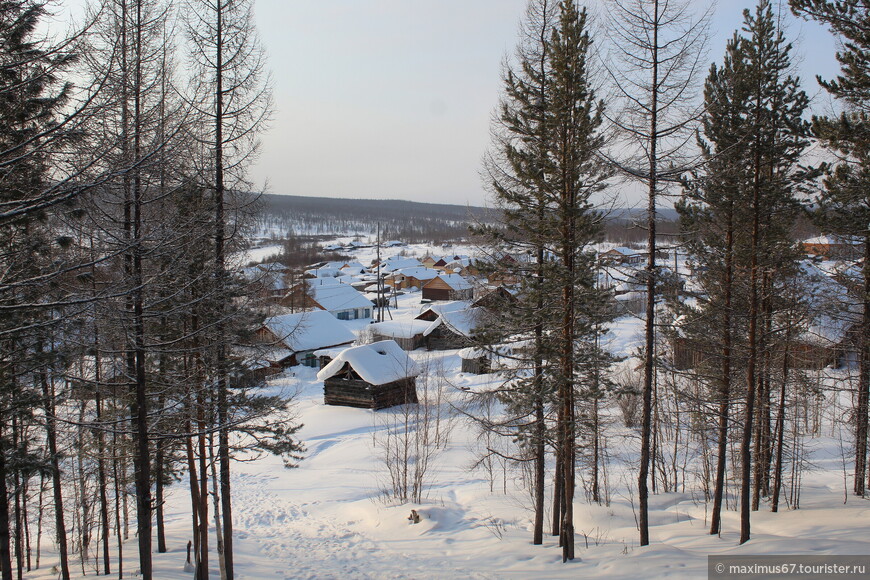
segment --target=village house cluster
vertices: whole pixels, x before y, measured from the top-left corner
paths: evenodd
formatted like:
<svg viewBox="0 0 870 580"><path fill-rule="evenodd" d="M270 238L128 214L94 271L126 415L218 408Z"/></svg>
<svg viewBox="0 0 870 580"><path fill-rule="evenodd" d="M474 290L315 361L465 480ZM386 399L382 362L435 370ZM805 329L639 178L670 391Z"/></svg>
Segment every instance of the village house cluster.
<svg viewBox="0 0 870 580"><path fill-rule="evenodd" d="M270 307L270 314L257 334L258 348L246 350L248 368L260 378L299 364L321 370L318 379L324 382L326 404L378 408L417 400L413 383L419 370L406 353L415 350L454 350L462 360L462 372L481 374L497 371L499 359L522 341L481 347L478 332L521 288L514 269L500 266L532 261L528 256L507 254L485 257L456 254L407 257L399 241L384 244L397 254L365 264L352 259L317 263L295 272L276 261L250 266L241 272ZM802 245L807 257L801 264L805 279L816 288L806 321L790 355L796 367L813 368L841 365L854 356L853 337L857 314L834 309L850 291L851 271L862 266L851 242L830 235L806 239ZM598 283L613 292L618 316L640 316L646 308L646 271L648 256L644 248L605 246L597 253ZM701 298L693 280L693 264L678 247L660 249L655 259L666 298L688 305ZM676 369L690 369L706 356L704 346L684 337L677 317L667 356ZM351 247L335 244L324 247L329 251L366 249L365 243ZM412 313L395 308L401 303L418 305Z"/></svg>

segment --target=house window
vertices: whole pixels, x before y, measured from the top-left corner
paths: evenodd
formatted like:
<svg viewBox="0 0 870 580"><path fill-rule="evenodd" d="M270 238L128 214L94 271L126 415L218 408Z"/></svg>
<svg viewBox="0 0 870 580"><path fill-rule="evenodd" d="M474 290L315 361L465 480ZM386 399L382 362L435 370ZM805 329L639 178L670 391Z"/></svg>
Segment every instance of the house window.
<svg viewBox="0 0 870 580"><path fill-rule="evenodd" d="M337 319L342 320L349 320L349 313L346 311L342 311L337 314Z"/></svg>
<svg viewBox="0 0 870 580"><path fill-rule="evenodd" d="M313 353L308 353L302 358L301 364L305 366L314 368L318 366L318 361L317 357L315 357Z"/></svg>
<svg viewBox="0 0 870 580"><path fill-rule="evenodd" d="M365 309L363 318L369 318L371 317L371 313L370 309Z"/></svg>

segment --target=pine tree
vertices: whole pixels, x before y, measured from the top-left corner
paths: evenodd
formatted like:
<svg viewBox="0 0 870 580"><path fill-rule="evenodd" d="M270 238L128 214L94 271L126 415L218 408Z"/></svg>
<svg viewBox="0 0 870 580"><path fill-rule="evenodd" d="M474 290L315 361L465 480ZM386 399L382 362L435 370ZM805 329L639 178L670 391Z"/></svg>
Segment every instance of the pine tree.
<svg viewBox="0 0 870 580"><path fill-rule="evenodd" d="M858 356L858 386L855 401L855 464L853 490L856 495L864 495L867 489L868 411L870 404L870 115L870 9L866 2L855 0L789 0L795 14L815 19L829 27L842 43L836 57L842 69L835 80L818 80L822 87L841 102L845 110L839 117L813 117L813 133L839 159L829 169L825 182L825 189L819 200L821 221L823 228L859 244L862 251L861 287L856 298L862 312L856 335Z"/></svg>
<svg viewBox="0 0 870 580"><path fill-rule="evenodd" d="M58 245L49 227L53 208L62 201L74 198L69 192L61 193L49 183L50 155L67 137L57 124L70 92L70 85L62 82L59 75L75 61L75 55L50 47L36 38L36 30L46 13L44 3L27 0L5 0L0 3L0 272L0 393L0 574L4 580L12 578L8 481L14 481L27 470L42 468L51 475L56 499L60 500L60 473L56 456L41 460L28 453L22 434L25 427L34 424L33 411L43 406L49 411L54 401L44 389L49 371L57 359L47 352L56 313L50 303L59 298L55 291L59 272L69 266L55 257ZM55 514L62 577L69 578L62 503L55 501ZM47 412L44 424L48 440L54 436L54 415ZM20 575L22 563L19 550L18 566ZM21 492L15 488L13 497Z"/></svg>
<svg viewBox="0 0 870 580"><path fill-rule="evenodd" d="M693 183L679 207L700 282L704 290L700 309L694 314L699 333L711 338L715 354L719 404L718 453L711 533L719 533L730 403L735 400L732 388L737 381L735 370L744 369L746 386L741 449L741 544L749 539L749 521L752 475L752 447L760 385L768 384L762 363L771 329L774 283L794 274L796 255L790 235L798 210L794 190L807 175L796 167L801 153L807 145L805 122L800 119L809 102L795 77L789 75L791 46L785 39L768 0L761 0L754 13L744 11L745 28L729 42L723 67L713 66L706 82L704 128L701 146L706 162L703 178ZM746 344L745 352L738 353L737 345ZM763 477L756 474L756 490Z"/></svg>
<svg viewBox="0 0 870 580"><path fill-rule="evenodd" d="M602 315L600 305L607 302L595 282L594 256L589 246L601 236L601 215L593 209L591 197L602 190L611 170L600 159L603 103L596 98L588 67L590 43L585 11L579 11L571 0L559 3L557 21L548 1L531 2L525 43L519 51L519 69L505 71L505 89L495 147L487 167L496 203L504 210L505 229L490 231L496 243L509 252L523 251L529 261L513 260L515 273L520 279L520 293L503 320L510 323L512 333L526 335L534 346L526 361L528 376L515 381L504 395L513 419L523 424L522 433L533 448L536 465L536 509L535 542L542 530L544 429L545 407L552 407L556 417L553 440L556 456L554 515L564 561L574 559L574 501L577 426L576 407L578 393L594 358L601 356L593 341Z"/></svg>
<svg viewBox="0 0 870 580"><path fill-rule="evenodd" d="M486 162L485 168L494 199L503 212L505 228L485 228L481 231L495 247L492 256L496 268L519 282L518 299L507 298L496 309L504 315L491 320L481 338L484 344L493 344L512 334L531 335L533 343L526 357L517 352L517 368L507 375L501 398L506 403L509 427L517 430L520 444L528 446L534 462L534 513L533 544L543 544L546 450L547 439L546 406L552 399L552 388L545 379L545 361L550 359L544 332L545 320L554 316L543 285L548 278L546 216L550 213L545 196L547 185L543 165L547 154L548 130L543 117L548 106L549 40L556 18L557 3L549 0L529 3L521 32L523 39L517 49L517 70L507 66L504 76L505 93L500 106L497 128L493 131L495 143ZM502 252L517 255L519 259L507 258Z"/></svg>

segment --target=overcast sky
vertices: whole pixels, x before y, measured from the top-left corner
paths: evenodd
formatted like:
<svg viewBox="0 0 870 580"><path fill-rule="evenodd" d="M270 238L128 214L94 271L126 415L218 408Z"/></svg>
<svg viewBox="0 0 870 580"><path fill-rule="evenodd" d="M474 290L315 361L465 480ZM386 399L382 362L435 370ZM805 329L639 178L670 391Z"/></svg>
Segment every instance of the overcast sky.
<svg viewBox="0 0 870 580"><path fill-rule="evenodd" d="M267 53L273 78L275 110L271 129L262 136L261 156L250 172L257 187L267 183L270 193L336 197L379 198L480 205L487 200L479 176L480 161L488 145L490 116L499 96L501 61L516 45L518 25L525 10L526 0L255 0L257 26ZM811 96L820 93L814 75L831 76L837 72L834 41L823 28L787 15L789 37L798 40L797 51L804 88ZM742 23L742 9L755 6L754 0L720 0L713 14L709 60L721 61L726 41ZM58 0L61 6L80 6L89 0ZM826 100L822 94L813 106L823 110ZM708 2L696 2L699 9Z"/></svg>
<svg viewBox="0 0 870 580"><path fill-rule="evenodd" d="M500 87L500 64L505 54L513 50L526 1L520 0L256 0L257 25L270 60L274 83L276 109L271 130L263 137L261 158L251 171L255 182L268 181L271 193L339 197L391 198L478 205L486 201L479 175L480 160L488 144L490 114L496 104ZM801 38L797 51L806 91L812 95L819 91L813 75L829 76L836 71L833 39L822 29L789 16L790 36ZM720 61L726 41L742 21L742 8L755 6L753 1L722 0L715 10L709 59Z"/></svg>

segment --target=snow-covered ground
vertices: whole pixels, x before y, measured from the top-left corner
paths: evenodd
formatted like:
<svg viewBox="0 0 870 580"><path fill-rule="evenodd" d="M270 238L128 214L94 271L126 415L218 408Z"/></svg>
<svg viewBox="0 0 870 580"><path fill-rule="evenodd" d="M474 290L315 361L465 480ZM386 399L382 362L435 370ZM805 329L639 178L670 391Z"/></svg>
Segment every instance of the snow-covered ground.
<svg viewBox="0 0 870 580"><path fill-rule="evenodd" d="M651 546L638 547L635 503L637 436L622 425L618 409L609 409L607 482L610 502L602 506L588 501L579 485L576 504L577 560L563 565L555 539L547 535L543 546L531 546L531 503L519 470L496 461L473 467L486 443L474 423L455 410L467 404L469 392L497 379L492 375L461 374L457 351L416 351L411 356L444 386L445 400L441 407L451 428L445 448L434 458L422 503L400 505L386 496L387 478L380 449L388 426L402 409L375 411L323 405L323 384L316 379L316 370L298 366L270 380L269 389L295 395L299 421L304 424L298 435L306 445L305 459L294 469L285 469L280 458L267 455L234 465L233 484L236 571L238 579L290 579L599 578L634 580L641 578L706 578L708 554L870 554L870 503L844 492L852 483L844 474L843 445L848 446L849 427L828 423L808 444L807 470L802 481L800 509L753 512L753 537L746 545L738 546L739 520L732 494L720 537L708 535L709 507L692 481L685 492L657 494L651 498ZM166 580L191 578L183 569L190 532L189 500L184 484L173 485L167 501L168 554L155 554L155 577ZM626 316L614 322L604 342L618 356L633 355L642 340L640 321ZM411 319L420 310L420 293L401 295L394 319ZM471 248L436 248L415 246L402 249L409 255L471 253ZM42 569L25 577L42 580L54 579L52 554L43 553ZM136 570L133 531L125 547L126 570ZM353 254L363 264L375 256L373 247ZM213 545L210 554L212 578L220 577ZM407 519L411 508L419 512L423 521L414 525ZM343 323L358 334L368 320ZM81 565L74 565L76 577L82 577Z"/></svg>

